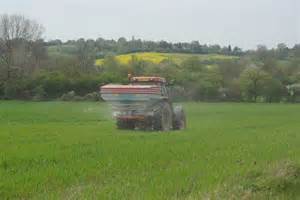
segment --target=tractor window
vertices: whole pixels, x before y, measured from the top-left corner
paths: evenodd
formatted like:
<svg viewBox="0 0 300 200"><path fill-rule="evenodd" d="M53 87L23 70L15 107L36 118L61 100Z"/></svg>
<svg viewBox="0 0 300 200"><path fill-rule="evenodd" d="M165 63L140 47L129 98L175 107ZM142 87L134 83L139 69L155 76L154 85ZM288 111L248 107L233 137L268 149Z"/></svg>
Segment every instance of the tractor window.
<svg viewBox="0 0 300 200"><path fill-rule="evenodd" d="M164 96L168 96L168 92L165 86L162 86L161 89L163 97Z"/></svg>

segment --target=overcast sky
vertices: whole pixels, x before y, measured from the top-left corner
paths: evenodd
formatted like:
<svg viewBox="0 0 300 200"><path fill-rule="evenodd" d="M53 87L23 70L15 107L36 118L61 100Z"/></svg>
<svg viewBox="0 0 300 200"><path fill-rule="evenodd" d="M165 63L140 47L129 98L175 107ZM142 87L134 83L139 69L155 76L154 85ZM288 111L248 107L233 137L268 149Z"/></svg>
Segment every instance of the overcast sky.
<svg viewBox="0 0 300 200"><path fill-rule="evenodd" d="M46 40L59 38L63 40L83 38L93 38L102 37L108 39L116 39L123 36L129 39L133 36L146 40L165 40L174 42L198 40L201 43L229 45L228 44L240 46L244 49L254 48L259 44L264 44L269 47L273 47L278 43L283 42L290 46L300 42L300 0L0 0L0 14L7 13L11 14L14 13L21 14L34 19L43 24L46 29L45 36Z"/></svg>

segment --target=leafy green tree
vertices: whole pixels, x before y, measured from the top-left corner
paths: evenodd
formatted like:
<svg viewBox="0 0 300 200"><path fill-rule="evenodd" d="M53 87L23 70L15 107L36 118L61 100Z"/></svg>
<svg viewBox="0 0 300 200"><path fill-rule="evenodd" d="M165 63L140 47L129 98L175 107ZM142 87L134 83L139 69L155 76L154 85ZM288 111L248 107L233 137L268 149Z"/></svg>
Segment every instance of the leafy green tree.
<svg viewBox="0 0 300 200"><path fill-rule="evenodd" d="M107 55L109 56L106 56L102 65L102 71L101 75L107 80L110 80L116 82L123 82L128 79L127 78L128 73L132 73L131 69L125 66L121 65L115 57L111 55Z"/></svg>
<svg viewBox="0 0 300 200"><path fill-rule="evenodd" d="M120 54L123 54L129 52L128 46L128 42L127 42L126 38L122 37L118 39L117 44L117 50L118 48L117 52Z"/></svg>
<svg viewBox="0 0 300 200"><path fill-rule="evenodd" d="M223 78L218 66L208 66L208 68L206 68L205 73L202 74L202 78L200 82L200 87L202 91L202 96L203 96L205 100L218 100L220 95L219 90L221 88L222 84Z"/></svg>
<svg viewBox="0 0 300 200"><path fill-rule="evenodd" d="M203 70L204 69L204 65L202 64L197 56L194 56L190 57L184 60L181 65L184 69L188 71L199 72Z"/></svg>
<svg viewBox="0 0 300 200"><path fill-rule="evenodd" d="M40 85L36 87L33 89L33 93L34 97L33 95L33 100L38 101L44 100L45 99L47 94L46 93L43 87L43 86Z"/></svg>
<svg viewBox="0 0 300 200"><path fill-rule="evenodd" d="M262 60L266 59L269 55L269 53L268 48L264 45L258 45L256 51L255 50L255 55L258 60Z"/></svg>
<svg viewBox="0 0 300 200"><path fill-rule="evenodd" d="M240 83L241 91L243 95L248 101L252 101L256 102L257 101L257 97L263 95L264 87L266 83L271 77L271 76L262 70L256 67L249 67L243 71L240 77Z"/></svg>
<svg viewBox="0 0 300 200"><path fill-rule="evenodd" d="M136 75L143 75L145 72L146 65L147 65L145 61L141 60L139 60L134 54L133 56L132 54L131 59L128 65L131 70L131 74Z"/></svg>
<svg viewBox="0 0 300 200"><path fill-rule="evenodd" d="M235 78L226 86L224 96L223 94L223 98L224 100L235 101L239 101L243 98L241 98L241 93L239 79Z"/></svg>
<svg viewBox="0 0 300 200"><path fill-rule="evenodd" d="M219 69L223 79L223 87L225 87L225 88L229 85L230 85L233 80L239 78L239 77L241 73L244 70L245 66L244 68L245 63L242 63L238 61L234 60L227 60L219 62L218 63Z"/></svg>
<svg viewBox="0 0 300 200"><path fill-rule="evenodd" d="M263 94L262 94L265 98L266 102L270 102L268 103L275 102L279 102L285 94L286 89L285 88L282 83L278 80L273 78L269 78L271 79L266 80L263 89Z"/></svg>
<svg viewBox="0 0 300 200"><path fill-rule="evenodd" d="M262 63L263 63L262 68L265 72L267 72L271 74L275 73L276 67L276 63L277 65L276 59L274 57L268 56L269 57L265 57L265 58Z"/></svg>
<svg viewBox="0 0 300 200"><path fill-rule="evenodd" d="M102 66L103 66L103 70L106 72L114 72L116 73L120 68L120 64L116 58L114 57L116 56L111 55L107 55L104 59Z"/></svg>
<svg viewBox="0 0 300 200"><path fill-rule="evenodd" d="M276 49L277 57L280 59L286 59L288 57L289 51L289 50L286 44L282 43L281 43L277 45L277 51Z"/></svg>
<svg viewBox="0 0 300 200"><path fill-rule="evenodd" d="M300 44L297 44L293 47L292 52L293 56L297 58L300 58Z"/></svg>

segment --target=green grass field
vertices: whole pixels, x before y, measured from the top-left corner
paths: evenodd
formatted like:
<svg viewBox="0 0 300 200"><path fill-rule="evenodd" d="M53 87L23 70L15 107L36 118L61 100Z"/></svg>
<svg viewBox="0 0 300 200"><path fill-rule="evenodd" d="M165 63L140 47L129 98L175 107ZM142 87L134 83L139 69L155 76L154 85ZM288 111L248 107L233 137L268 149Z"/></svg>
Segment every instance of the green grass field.
<svg viewBox="0 0 300 200"><path fill-rule="evenodd" d="M225 60L238 59L238 57L234 56L230 56L214 54L193 54L173 53L165 53L149 52L146 52L142 53L135 53L120 55L116 56L116 59L122 64L127 64L132 60L132 56L134 56L139 60L150 62L157 64L165 60L171 60L178 64L179 64L184 60L190 57L197 57L202 61L216 61ZM97 59L95 63L97 65L102 65L103 63L103 59Z"/></svg>
<svg viewBox="0 0 300 200"><path fill-rule="evenodd" d="M296 163L300 163L300 136L299 131L300 105L284 104L249 104L227 103L183 103L188 119L188 130L165 133L116 130L108 108L104 103L33 102L0 101L0 199L163 199L200 199L214 191L224 183L238 184L233 180L244 180L251 171L262 172L274 163L284 160L289 160ZM285 181L283 186L279 181L280 194L275 193L283 199L300 199L299 178L291 182ZM256 186L265 184L258 181ZM269 192L268 187L265 191Z"/></svg>

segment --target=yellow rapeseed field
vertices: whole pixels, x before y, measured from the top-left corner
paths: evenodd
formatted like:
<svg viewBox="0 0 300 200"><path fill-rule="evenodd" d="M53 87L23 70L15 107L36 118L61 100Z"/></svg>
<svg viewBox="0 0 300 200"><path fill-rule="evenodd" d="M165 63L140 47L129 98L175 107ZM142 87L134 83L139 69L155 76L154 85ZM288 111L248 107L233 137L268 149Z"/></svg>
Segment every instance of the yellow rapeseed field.
<svg viewBox="0 0 300 200"><path fill-rule="evenodd" d="M128 64L134 58L136 59L154 63L157 64L163 61L167 60L171 60L178 64L179 64L184 60L187 58L195 56L199 58L201 60L209 60L207 61L214 60L223 60L232 59L236 59L239 57L214 54L191 54L171 53L166 53L148 52L144 52L142 53L137 53L125 54L116 56L116 59L122 64ZM99 66L103 64L103 59L97 59L95 63Z"/></svg>

